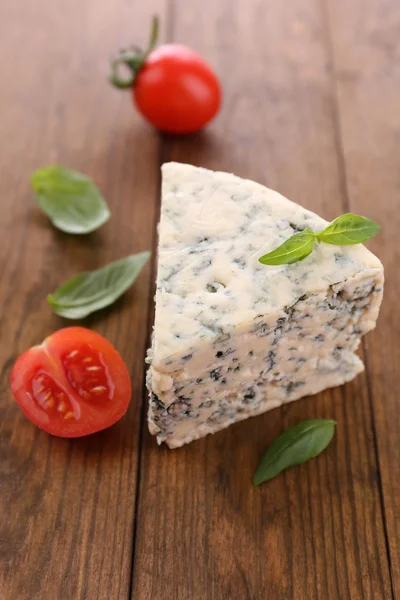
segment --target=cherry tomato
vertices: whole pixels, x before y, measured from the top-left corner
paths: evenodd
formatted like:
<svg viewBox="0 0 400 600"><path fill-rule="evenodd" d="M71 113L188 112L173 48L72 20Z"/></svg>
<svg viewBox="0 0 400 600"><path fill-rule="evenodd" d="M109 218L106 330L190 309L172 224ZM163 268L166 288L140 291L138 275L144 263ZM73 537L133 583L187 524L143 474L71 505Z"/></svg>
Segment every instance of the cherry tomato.
<svg viewBox="0 0 400 600"><path fill-rule="evenodd" d="M111 62L109 80L116 87L122 89L132 89L134 102L142 115L152 124L161 131L174 134L182 134L193 133L204 127L218 112L221 104L221 88L216 74L198 53L183 45L177 44L165 44L155 49L158 37L159 23L158 17L154 15L147 49L143 51L135 46L121 51ZM121 65L131 74L127 77L121 76L119 69Z"/></svg>
<svg viewBox="0 0 400 600"><path fill-rule="evenodd" d="M123 360L113 346L99 334L81 327L72 327L59 330L44 340L41 345L30 348L19 357L13 367L11 374L11 389L16 400L23 412L35 425L51 434L62 437L81 437L105 429L119 420L126 412L131 396L131 386L129 374Z"/></svg>
<svg viewBox="0 0 400 600"><path fill-rule="evenodd" d="M194 51L182 45L176 44L164 44L150 53L140 70L134 83L132 89L134 101L141 114L158 129L164 132L176 134L184 134L196 132L205 126L218 113L221 102L221 89L217 77L209 65Z"/></svg>

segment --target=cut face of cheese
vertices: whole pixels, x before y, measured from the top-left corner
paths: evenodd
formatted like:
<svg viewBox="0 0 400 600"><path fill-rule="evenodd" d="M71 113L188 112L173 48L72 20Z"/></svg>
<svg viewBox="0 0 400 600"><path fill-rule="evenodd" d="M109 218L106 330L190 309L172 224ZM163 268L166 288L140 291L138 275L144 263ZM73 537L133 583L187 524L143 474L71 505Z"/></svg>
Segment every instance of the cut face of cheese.
<svg viewBox="0 0 400 600"><path fill-rule="evenodd" d="M327 223L322 218L261 185L235 176L177 163L163 165L162 199L159 241L155 320L147 381L150 397L148 420L150 432L173 449L243 419L332 386L340 385L350 380L363 370L363 364L355 354L362 335L375 327L383 292L383 267L379 260L362 245L342 247L320 243L304 261L290 265L266 266L258 262L259 257L274 249L298 231L307 228L320 231Z"/></svg>

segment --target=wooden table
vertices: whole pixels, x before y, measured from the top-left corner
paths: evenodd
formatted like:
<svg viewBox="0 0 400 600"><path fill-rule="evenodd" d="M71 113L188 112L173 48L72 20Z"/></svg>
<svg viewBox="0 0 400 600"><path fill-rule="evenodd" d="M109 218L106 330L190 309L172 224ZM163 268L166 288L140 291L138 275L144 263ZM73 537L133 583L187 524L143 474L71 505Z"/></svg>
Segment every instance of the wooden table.
<svg viewBox="0 0 400 600"><path fill-rule="evenodd" d="M0 403L0 599L5 600L315 600L400 600L400 387L399 364L400 164L400 4L394 0L256 0L38 1L3 0L0 7L0 205L1 398ZM352 383L291 404L174 451L158 447L147 431L143 360L152 324L155 265L147 266L134 287L115 305L83 323L105 335L120 351L132 374L133 399L126 417L110 430L75 442L53 438L30 425L14 403L8 385L11 366L21 351L68 323L52 314L45 297L70 275L134 252L156 247L156 226L159 210L160 165L170 159L232 172L266 184L329 219L349 210L380 221L383 232L368 245L385 263L387 286L378 329L367 337L361 349L367 371ZM199 50L215 66L223 82L225 100L221 114L205 133L187 139L158 136L131 108L129 95L112 90L106 82L108 56L121 45L146 39L150 16L157 11L162 20L162 40L178 40ZM78 169L95 179L112 208L113 217L101 230L86 237L67 236L53 229L33 201L28 178L35 168L55 162ZM256 489L250 481L262 451L283 429L305 418L331 417L337 420L337 435L324 455Z"/></svg>

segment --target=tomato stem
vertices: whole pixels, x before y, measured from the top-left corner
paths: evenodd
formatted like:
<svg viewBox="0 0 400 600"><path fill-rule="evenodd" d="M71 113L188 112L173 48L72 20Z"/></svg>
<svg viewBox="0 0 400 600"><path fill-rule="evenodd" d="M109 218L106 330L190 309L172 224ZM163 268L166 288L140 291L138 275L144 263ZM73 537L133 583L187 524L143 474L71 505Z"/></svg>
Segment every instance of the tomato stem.
<svg viewBox="0 0 400 600"><path fill-rule="evenodd" d="M152 21L151 31L149 41L146 52L146 56L148 56L155 46L158 40L159 32L159 19L157 15L154 15Z"/></svg>
<svg viewBox="0 0 400 600"><path fill-rule="evenodd" d="M120 89L126 89L131 88L134 84L137 76L144 64L147 58L157 43L159 32L159 17L157 15L153 16L148 44L146 49L143 51L135 45L129 49L120 50L118 56L111 60L110 67L109 81L116 87ZM128 76L122 77L120 72L121 65L128 69Z"/></svg>

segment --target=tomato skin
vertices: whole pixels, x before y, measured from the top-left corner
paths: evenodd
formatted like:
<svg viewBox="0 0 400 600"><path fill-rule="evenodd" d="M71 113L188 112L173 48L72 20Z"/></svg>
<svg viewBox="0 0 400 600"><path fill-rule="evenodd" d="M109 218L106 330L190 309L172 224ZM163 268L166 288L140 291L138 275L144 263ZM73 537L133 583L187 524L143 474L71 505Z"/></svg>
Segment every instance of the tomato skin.
<svg viewBox="0 0 400 600"><path fill-rule="evenodd" d="M200 55L185 46L177 44L164 44L151 52L147 58L136 79L133 88L133 98L139 112L152 124L161 131L174 134L184 134L196 132L205 126L219 111L221 103L221 88L215 73Z"/></svg>
<svg viewBox="0 0 400 600"><path fill-rule="evenodd" d="M119 420L125 413L128 407L131 395L131 384L129 374L123 360L113 346L99 334L81 327L69 327L58 331L47 338L41 345L30 348L17 359L11 371L11 388L16 401L24 413L35 425L53 435L61 437L81 437L105 429Z"/></svg>

